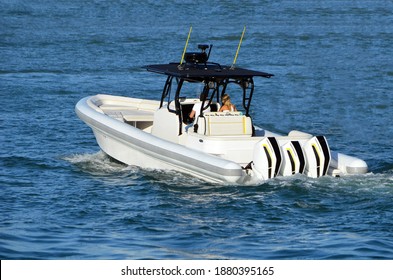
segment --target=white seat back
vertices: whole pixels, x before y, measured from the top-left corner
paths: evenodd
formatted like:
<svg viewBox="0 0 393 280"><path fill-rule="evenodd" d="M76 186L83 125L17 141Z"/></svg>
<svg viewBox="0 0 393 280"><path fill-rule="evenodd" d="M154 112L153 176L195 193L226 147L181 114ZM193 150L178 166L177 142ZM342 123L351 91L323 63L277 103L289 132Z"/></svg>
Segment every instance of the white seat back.
<svg viewBox="0 0 393 280"><path fill-rule="evenodd" d="M252 136L252 125L251 118L241 114L241 112L221 113L223 112L212 112L210 113L205 113L203 117L201 116L197 119L198 129L197 133L203 134L209 136Z"/></svg>

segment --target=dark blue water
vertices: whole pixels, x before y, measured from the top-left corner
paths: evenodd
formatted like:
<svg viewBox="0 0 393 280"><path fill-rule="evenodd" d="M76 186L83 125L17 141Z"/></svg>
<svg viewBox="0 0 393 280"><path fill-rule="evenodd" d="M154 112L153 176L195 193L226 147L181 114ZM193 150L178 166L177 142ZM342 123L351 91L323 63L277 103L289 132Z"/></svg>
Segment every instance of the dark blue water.
<svg viewBox="0 0 393 280"><path fill-rule="evenodd" d="M393 254L393 22L393 1L247 1L140 1L54 1L0 0L0 203L0 259L393 259ZM296 129L326 136L332 149L363 158L369 164L370 174L355 177L310 179L302 176L286 179L275 179L257 186L216 186L178 173L139 169L113 162L100 152L90 129L75 116L74 107L78 100L90 94L107 93L136 97L159 98L165 78L140 69L145 64L179 61L190 25L193 29L188 50L195 50L196 43L207 42L215 45L210 59L231 65L244 24L247 30L237 61L238 65L276 74L271 80L258 79L253 113L256 124L281 132Z"/></svg>

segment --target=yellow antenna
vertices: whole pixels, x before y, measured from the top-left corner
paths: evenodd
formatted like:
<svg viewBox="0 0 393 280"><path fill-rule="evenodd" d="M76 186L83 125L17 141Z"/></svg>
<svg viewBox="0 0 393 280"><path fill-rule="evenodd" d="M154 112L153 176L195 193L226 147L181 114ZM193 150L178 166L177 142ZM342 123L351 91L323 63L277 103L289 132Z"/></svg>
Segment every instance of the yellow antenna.
<svg viewBox="0 0 393 280"><path fill-rule="evenodd" d="M246 26L245 25L239 42L237 50L233 63L231 67L231 69L234 69L234 64L235 66L236 62L240 48L241 45L243 40L244 35L246 30Z"/></svg>
<svg viewBox="0 0 393 280"><path fill-rule="evenodd" d="M180 65L184 64L183 63L184 58L188 44L189 40L192 30L192 26L191 25L189 31L188 35L184 49L181 60Z"/></svg>

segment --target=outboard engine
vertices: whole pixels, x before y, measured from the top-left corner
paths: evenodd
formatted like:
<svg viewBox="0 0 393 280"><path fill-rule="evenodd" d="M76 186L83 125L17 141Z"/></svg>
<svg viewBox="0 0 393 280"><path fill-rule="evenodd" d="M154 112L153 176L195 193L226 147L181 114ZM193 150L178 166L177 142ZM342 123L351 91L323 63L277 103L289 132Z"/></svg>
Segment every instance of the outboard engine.
<svg viewBox="0 0 393 280"><path fill-rule="evenodd" d="M252 168L256 176L260 179L266 180L277 176L281 166L282 158L279 146L276 139L273 137L266 137L254 145L254 150Z"/></svg>
<svg viewBox="0 0 393 280"><path fill-rule="evenodd" d="M331 158L331 153L327 142L325 136L314 136L305 133L294 131L289 134L289 137L265 137L255 145L252 165L252 169L258 178L265 180L276 177L277 175L286 176L291 176L297 174L304 174L309 177L317 178L328 174Z"/></svg>
<svg viewBox="0 0 393 280"><path fill-rule="evenodd" d="M331 158L330 150L325 137L323 136L315 136L304 143L303 148L306 159L305 174L310 177L317 178L326 175L328 171Z"/></svg>
<svg viewBox="0 0 393 280"><path fill-rule="evenodd" d="M283 161L280 170L280 175L285 176L289 176L294 175L298 173L302 174L304 172L306 164L305 159L304 153L299 142L300 141L289 141L281 146L281 152L283 156Z"/></svg>

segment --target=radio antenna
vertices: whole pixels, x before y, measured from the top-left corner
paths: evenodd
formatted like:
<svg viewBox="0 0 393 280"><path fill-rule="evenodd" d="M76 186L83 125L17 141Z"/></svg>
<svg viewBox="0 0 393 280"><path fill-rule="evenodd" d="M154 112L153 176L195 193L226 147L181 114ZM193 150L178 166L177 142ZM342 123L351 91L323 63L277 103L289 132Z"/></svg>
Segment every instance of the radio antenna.
<svg viewBox="0 0 393 280"><path fill-rule="evenodd" d="M191 25L189 31L185 46L183 52L182 57L180 62L180 66L179 64L180 68L183 63L184 59L184 58L188 44L189 40L192 30L192 26Z"/></svg>
<svg viewBox="0 0 393 280"><path fill-rule="evenodd" d="M231 67L231 69L234 69L235 67L236 62L240 48L241 45L243 40L244 35L246 30L246 26L245 25L239 42L237 50L235 56L233 63Z"/></svg>

